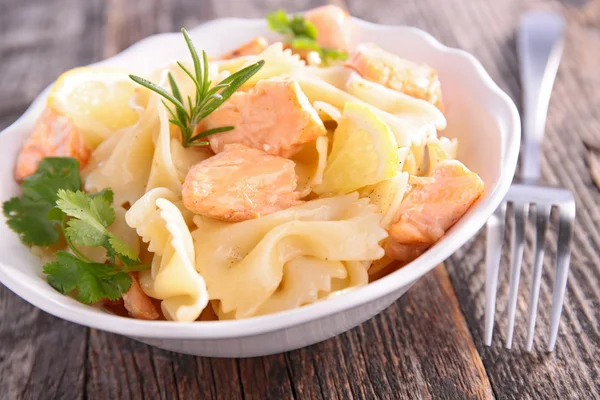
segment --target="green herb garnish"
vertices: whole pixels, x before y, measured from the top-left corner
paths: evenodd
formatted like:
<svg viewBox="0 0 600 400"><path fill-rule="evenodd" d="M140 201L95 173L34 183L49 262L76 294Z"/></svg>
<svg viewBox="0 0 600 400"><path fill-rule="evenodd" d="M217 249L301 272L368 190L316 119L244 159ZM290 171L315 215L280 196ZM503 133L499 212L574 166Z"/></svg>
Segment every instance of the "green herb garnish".
<svg viewBox="0 0 600 400"><path fill-rule="evenodd" d="M140 260L130 247L120 238L108 231L108 227L115 221L115 212L111 205L113 194L111 190L106 190L95 196L79 191L59 189L55 208L49 213L49 217L59 222L72 254L64 251L58 251L56 261L46 264L42 270L48 275L48 282L61 293L68 293L76 289L78 297L83 303L92 303L104 298L115 300L128 290L131 284L131 277L126 273L150 269L148 265L140 265ZM80 252L76 245L106 248L108 263L103 264L92 261Z"/></svg>
<svg viewBox="0 0 600 400"><path fill-rule="evenodd" d="M300 14L296 14L290 17L281 9L267 15L266 19L270 29L286 36L286 41L292 48L300 50L312 50L318 52L324 64L334 60L338 60L342 61L347 59L347 53L336 49L324 48L318 45L317 40L318 33L317 28Z"/></svg>
<svg viewBox="0 0 600 400"><path fill-rule="evenodd" d="M81 182L79 172L79 162L73 158L50 157L41 161L35 174L24 179L22 183L23 194L6 201L3 205L3 212L7 219L8 226L17 233L26 245L48 246L56 244L63 235L71 252L57 251L56 261L45 264L43 270L48 277L49 284L62 293L68 293L76 289L78 297L83 303L92 303L104 298L115 300L128 290L131 284L131 278L126 272L146 270L151 267L141 264L137 256L125 242L107 230L115 219L115 213L112 207L113 192L109 189L90 195L81 191ZM81 245L104 248L107 252L108 263L103 264L92 261L81 252L77 245Z"/></svg>
<svg viewBox="0 0 600 400"><path fill-rule="evenodd" d="M81 183L79 171L79 162L73 158L51 157L53 158L45 158L41 161L35 174L25 178L20 185L24 193L20 196L12 198L3 203L3 212L7 220L7 225L18 234L22 242L27 245L48 246L57 242L60 237L59 229L56 221L47 218L48 213L56 206L58 189L75 190L81 190Z"/></svg>
<svg viewBox="0 0 600 400"><path fill-rule="evenodd" d="M202 119L206 117L225 102L229 97L262 68L265 62L261 60L231 75L211 88L212 82L208 78L208 59L205 51L203 51L201 60L194 45L186 30L181 29L193 60L194 71L192 72L180 62L176 62L193 82L196 88L196 94L194 103L189 95L186 102L183 98L180 89L171 73L167 74L172 93L161 87L145 79L131 74L130 78L139 84L159 94L171 103L175 108L174 110L163 101L172 118L168 121L180 128L184 147L209 145L208 141L197 141L215 133L233 130L234 126L227 126L215 128L194 135L195 130Z"/></svg>

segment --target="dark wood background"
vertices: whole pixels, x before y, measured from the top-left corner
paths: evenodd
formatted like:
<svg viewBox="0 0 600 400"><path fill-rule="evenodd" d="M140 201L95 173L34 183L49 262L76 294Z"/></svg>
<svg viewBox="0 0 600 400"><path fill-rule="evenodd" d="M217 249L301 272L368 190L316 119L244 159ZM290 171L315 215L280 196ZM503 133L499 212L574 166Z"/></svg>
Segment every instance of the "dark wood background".
<svg viewBox="0 0 600 400"><path fill-rule="evenodd" d="M484 284L484 234L479 235L441 266L418 282L405 296L382 314L345 334L308 348L268 357L237 360L192 357L159 350L123 337L71 324L39 311L0 285L0 399L88 398L101 399L134 398L307 399L394 398L419 399L583 399L600 398L600 193L591 180L583 141L600 144L600 1L579 0L491 0L342 0L330 2L346 7L354 16L380 23L413 25L427 30L447 45L463 48L476 56L502 88L519 103L520 91L513 33L520 14L531 9L560 10L568 20L566 47L550 106L543 162L544 181L574 190L578 201L578 223L575 232L571 272L556 353L545 354L552 288L556 235L552 231L547 238L549 260L544 269L535 350L530 355L524 351L529 271L526 266L522 275L514 349L503 349L507 290L508 260L503 260L494 345L488 348L482 345ZM326 2L315 0L110 0L0 0L0 129L15 121L39 92L65 70L109 57L136 41L154 33L189 28L209 19L228 16L259 17L279 7L298 12ZM524 260L530 265L532 251L527 247Z"/></svg>

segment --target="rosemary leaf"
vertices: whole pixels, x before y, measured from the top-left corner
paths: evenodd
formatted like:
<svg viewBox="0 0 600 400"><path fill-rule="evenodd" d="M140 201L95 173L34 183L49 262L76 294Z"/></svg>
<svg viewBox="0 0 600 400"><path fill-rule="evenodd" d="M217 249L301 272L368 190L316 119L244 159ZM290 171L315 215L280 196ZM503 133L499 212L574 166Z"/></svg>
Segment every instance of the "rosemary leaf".
<svg viewBox="0 0 600 400"><path fill-rule="evenodd" d="M193 73L181 63L177 61L178 65L192 81L195 87L195 103L191 102L193 97L187 96L187 108L184 104L183 95L173 75L169 72L168 77L171 93L163 88L143 78L130 74L131 79L137 83L155 92L163 97L162 102L171 116L170 123L180 128L184 147L209 145L208 141L199 141L197 140L217 133L233 130L234 126L217 127L194 135L196 129L201 120L206 117L220 106L255 74L261 69L265 62L262 60L231 75L211 88L212 83L209 79L209 71L208 56L203 50L201 59L187 31L182 28L182 32L191 55L194 67ZM166 104L166 100L175 106L174 110Z"/></svg>
<svg viewBox="0 0 600 400"><path fill-rule="evenodd" d="M183 99L179 88L171 72L168 72L168 77L172 92L174 97L178 100L183 104ZM187 119L187 112L180 110L182 109L177 109L176 111L180 121L186 121Z"/></svg>
<svg viewBox="0 0 600 400"><path fill-rule="evenodd" d="M202 55L203 53L204 73L204 77L203 81L204 85L202 92L202 95L205 96L209 88L211 83L208 79L208 72L209 74L208 65L208 58L206 53L203 49Z"/></svg>
<svg viewBox="0 0 600 400"><path fill-rule="evenodd" d="M202 132L192 137L190 141L195 141L201 138L203 138L213 134L223 132L230 131L234 129L236 129L232 126L225 126L223 127L213 128Z"/></svg>
<svg viewBox="0 0 600 400"><path fill-rule="evenodd" d="M200 84L192 72L189 71L181 62L177 61L178 66L187 74L194 83L195 86L198 92L201 88Z"/></svg>
<svg viewBox="0 0 600 400"><path fill-rule="evenodd" d="M235 92L263 66L266 61L261 60L256 63L249 66L231 75L220 83L228 84L219 94L222 98L218 100L214 98L210 100L199 114L199 119L203 119L217 108Z"/></svg>
<svg viewBox="0 0 600 400"><path fill-rule="evenodd" d="M200 142L191 142L187 145L190 146L206 146L210 144L208 141L202 141Z"/></svg>
<svg viewBox="0 0 600 400"><path fill-rule="evenodd" d="M199 57L194 45L189 35L186 30L182 27L182 33L184 37L189 50L192 57L196 77L201 84L203 82L202 78L203 76L201 72L201 66Z"/></svg>
<svg viewBox="0 0 600 400"><path fill-rule="evenodd" d="M130 79L143 86L155 92L164 97L176 106L177 108L186 112L185 106L170 93L159 86L154 84L146 79L133 75L129 75Z"/></svg>

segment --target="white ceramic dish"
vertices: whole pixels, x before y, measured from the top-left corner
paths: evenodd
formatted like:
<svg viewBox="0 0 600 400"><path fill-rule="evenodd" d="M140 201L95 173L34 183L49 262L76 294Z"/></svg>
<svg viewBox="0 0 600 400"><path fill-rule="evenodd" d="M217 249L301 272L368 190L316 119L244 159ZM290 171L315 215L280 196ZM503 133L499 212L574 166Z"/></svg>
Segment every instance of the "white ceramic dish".
<svg viewBox="0 0 600 400"><path fill-rule="evenodd" d="M407 59L430 64L439 71L445 101L448 126L443 135L460 139L459 159L482 177L486 184L486 192L477 204L439 242L423 255L405 267L367 286L336 297L294 310L245 320L185 323L160 321L145 321L119 317L93 307L87 306L57 292L47 284L41 271L41 264L7 227L3 220L0 224L0 281L19 296L39 308L58 317L83 325L124 335L161 348L188 354L222 357L245 357L271 354L310 345L346 331L379 313L406 292L414 282L452 254L479 230L503 198L512 180L516 165L520 139L520 124L517 109L509 97L498 88L477 60L466 52L446 47L424 32L414 28L377 25L356 19L358 42L373 42ZM99 64L124 66L142 73L173 59L187 57L186 45L178 32L148 37L123 52ZM203 48L210 54L218 54L239 44L258 34L267 34L266 24L260 20L220 19L203 25L189 32L198 48ZM0 134L0 147L4 156L0 159L0 202L18 194L18 187L13 180L13 165L20 146L29 133L46 100L47 89L35 101L23 116Z"/></svg>

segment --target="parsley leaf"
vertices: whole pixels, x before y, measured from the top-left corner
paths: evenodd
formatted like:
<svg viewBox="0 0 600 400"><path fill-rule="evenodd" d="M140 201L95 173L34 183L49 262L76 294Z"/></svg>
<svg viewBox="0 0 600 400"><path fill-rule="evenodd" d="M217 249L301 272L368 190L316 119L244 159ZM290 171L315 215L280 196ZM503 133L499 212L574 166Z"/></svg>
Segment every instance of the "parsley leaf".
<svg viewBox="0 0 600 400"><path fill-rule="evenodd" d="M49 284L62 293L67 293L77 290L78 298L85 303L93 303L103 298L115 300L128 290L131 284L131 278L127 272L147 270L150 266L141 264L135 252L122 240L107 230L116 218L112 204L114 195L111 189L88 195L82 191L79 169L79 162L73 158L50 157L42 159L36 173L24 179L21 185L24 193L19 197L15 197L3 203L3 212L7 219L8 226L17 233L25 244L30 245L48 246L56 243L63 233L71 252L59 251L56 255L56 261L45 264L43 270L47 277ZM103 264L89 260L74 244L106 248L110 263ZM117 266L117 257L121 264Z"/></svg>
<svg viewBox="0 0 600 400"><path fill-rule="evenodd" d="M130 265L139 264L140 261L137 256L134 252L129 245L128 245L121 239L115 235L109 232L108 237L108 243L111 249L109 250L116 254L122 262L126 265Z"/></svg>
<svg viewBox="0 0 600 400"><path fill-rule="evenodd" d="M294 34L290 26L288 15L286 14L284 10L280 9L267 15L266 19L268 24L269 28L274 31L283 34Z"/></svg>
<svg viewBox="0 0 600 400"><path fill-rule="evenodd" d="M107 190L104 195L91 196L79 191L74 192L60 189L58 193L57 207L67 216L72 218L68 220L65 235L74 243L89 246L98 246L105 247L111 263L114 263L117 256L125 265L139 264L139 260L133 250L123 241L115 235L108 231L108 227L114 222L115 218L114 210L108 200L113 198L112 191Z"/></svg>
<svg viewBox="0 0 600 400"><path fill-rule="evenodd" d="M290 45L294 48L300 50L304 50L304 49L308 50L321 51L321 49L319 45L314 40L304 37L297 37L290 40Z"/></svg>
<svg viewBox="0 0 600 400"><path fill-rule="evenodd" d="M48 275L48 283L61 293L66 294L76 289L79 300L85 303L93 303L105 298L112 300L119 299L123 293L130 289L131 281L131 277L126 273L116 268L116 266L84 261L72 254L64 251L57 252L57 261L45 264L43 272Z"/></svg>
<svg viewBox="0 0 600 400"><path fill-rule="evenodd" d="M321 51L321 57L326 60L344 61L348 59L348 54L342 50L334 49L322 48Z"/></svg>
<svg viewBox="0 0 600 400"><path fill-rule="evenodd" d="M58 241L60 236L56 221L47 217L49 212L54 209L57 198L57 189L78 190L82 189L79 172L79 163L75 158L61 157L49 157L42 160L39 165L36 173L24 179L21 185L23 192L21 196L12 198L3 203L3 213L7 219L7 225L18 234L23 242L28 245L48 246Z"/></svg>
<svg viewBox="0 0 600 400"><path fill-rule="evenodd" d="M281 9L267 15L266 19L270 29L283 35L286 36L286 40L292 48L299 50L310 50L318 52L324 64L327 65L329 61L342 61L347 59L347 53L341 50L321 47L317 44L318 31L315 25L306 19L300 14L293 15L291 18Z"/></svg>
<svg viewBox="0 0 600 400"><path fill-rule="evenodd" d="M305 37L308 39L316 40L318 35L317 29L314 24L307 20L300 14L296 14L289 21L289 25L292 32L294 36L299 37Z"/></svg>
<svg viewBox="0 0 600 400"><path fill-rule="evenodd" d="M113 193L109 188L94 195L89 195L81 191L75 191L59 189L57 195L56 208L51 211L50 216L63 221L62 225L67 242L73 254L59 250L56 262L47 263L43 268L48 277L48 282L56 289L62 293L68 293L77 289L78 299L85 303L93 303L103 298L117 299L128 290L131 284L131 277L126 273L149 269L149 265L140 265L140 261L134 251L121 239L112 233L108 229L115 219L115 212L111 205L113 198ZM103 264L91 261L76 248L75 244L87 246L105 247L109 263ZM117 259L123 264L117 266Z"/></svg>

